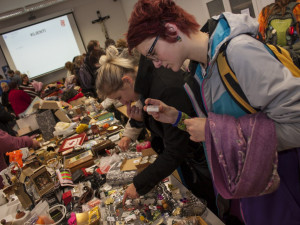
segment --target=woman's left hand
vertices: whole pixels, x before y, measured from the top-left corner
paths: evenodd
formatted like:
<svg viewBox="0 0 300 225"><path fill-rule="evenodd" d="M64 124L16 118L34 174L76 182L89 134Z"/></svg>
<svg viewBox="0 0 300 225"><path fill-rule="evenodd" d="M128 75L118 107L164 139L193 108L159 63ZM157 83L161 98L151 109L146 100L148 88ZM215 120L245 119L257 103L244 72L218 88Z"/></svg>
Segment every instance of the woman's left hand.
<svg viewBox="0 0 300 225"><path fill-rule="evenodd" d="M127 107L127 113L128 117L140 122L143 121L143 114L142 109L134 105L132 107L130 103L126 105Z"/></svg>
<svg viewBox="0 0 300 225"><path fill-rule="evenodd" d="M206 118L200 118L196 117L198 118L193 118L184 120L184 124L186 125L186 131L190 134L190 138L192 141L199 142L205 141L205 130Z"/></svg>
<svg viewBox="0 0 300 225"><path fill-rule="evenodd" d="M138 198L139 196L133 183L129 185L125 191L125 193L123 199L123 205L125 205L126 200L128 197L132 199Z"/></svg>

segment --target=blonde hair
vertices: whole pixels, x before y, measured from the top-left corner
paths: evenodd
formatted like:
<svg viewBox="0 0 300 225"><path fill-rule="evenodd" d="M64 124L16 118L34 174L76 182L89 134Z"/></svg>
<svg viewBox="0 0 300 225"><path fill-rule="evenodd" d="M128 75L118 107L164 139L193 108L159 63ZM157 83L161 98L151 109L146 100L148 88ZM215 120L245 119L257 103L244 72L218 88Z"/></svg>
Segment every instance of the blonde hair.
<svg viewBox="0 0 300 225"><path fill-rule="evenodd" d="M8 88L8 86L7 82L2 82L1 84L1 88L3 88L7 86Z"/></svg>
<svg viewBox="0 0 300 225"><path fill-rule="evenodd" d="M96 81L96 85L97 93L100 98L105 98L118 90L123 87L123 83L122 78L125 74L130 74L134 79L136 75L136 67L132 64L131 60L123 58L118 56L118 49L114 46L109 46L106 50L106 55L101 56L99 62L100 66L97 77Z"/></svg>
<svg viewBox="0 0 300 225"><path fill-rule="evenodd" d="M124 39L121 38L117 40L116 45L117 48L123 48L121 49L126 48L128 47L127 41Z"/></svg>
<svg viewBox="0 0 300 225"><path fill-rule="evenodd" d="M125 48L119 55L120 57L125 58L130 60L134 66L138 66L140 59L140 54L136 49L135 47L131 52L131 55L129 52L128 48Z"/></svg>

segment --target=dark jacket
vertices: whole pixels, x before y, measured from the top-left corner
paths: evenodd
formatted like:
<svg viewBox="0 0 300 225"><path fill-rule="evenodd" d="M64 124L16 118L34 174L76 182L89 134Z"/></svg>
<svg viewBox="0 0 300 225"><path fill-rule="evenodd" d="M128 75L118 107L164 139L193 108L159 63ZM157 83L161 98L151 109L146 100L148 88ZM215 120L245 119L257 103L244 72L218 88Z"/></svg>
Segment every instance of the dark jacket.
<svg viewBox="0 0 300 225"><path fill-rule="evenodd" d="M13 110L10 103L9 102L8 97L10 90L7 92L3 92L1 97L2 99L2 105L8 109L8 111L13 112Z"/></svg>
<svg viewBox="0 0 300 225"><path fill-rule="evenodd" d="M15 124L15 117L5 110L2 104L0 104L0 129L7 132L9 134L13 136L16 136L16 134L14 130L12 128Z"/></svg>
<svg viewBox="0 0 300 225"><path fill-rule="evenodd" d="M203 192L198 195L210 195L214 199L212 184L207 166L203 149L200 143L195 143L189 139L189 134L169 124L162 123L157 121L151 116L144 112L144 124L151 133L152 140L152 147L159 155L156 161L135 177L133 181L137 192L141 195L145 194L150 191L153 187L179 167L181 169L184 181L187 185L194 193L201 189L201 184L196 182L193 173L199 178L203 175L208 179L209 186L208 190L209 194ZM188 75L182 71L176 72L163 68L155 69L151 61L147 61L143 56L140 61L139 68L135 84L135 92L141 94L142 104L146 98L159 99L168 105L172 106L192 117L196 116L192 105L183 87L183 85ZM197 164L196 173L192 169L190 164ZM203 174L197 176L198 169L202 170ZM206 182L202 180L202 185Z"/></svg>

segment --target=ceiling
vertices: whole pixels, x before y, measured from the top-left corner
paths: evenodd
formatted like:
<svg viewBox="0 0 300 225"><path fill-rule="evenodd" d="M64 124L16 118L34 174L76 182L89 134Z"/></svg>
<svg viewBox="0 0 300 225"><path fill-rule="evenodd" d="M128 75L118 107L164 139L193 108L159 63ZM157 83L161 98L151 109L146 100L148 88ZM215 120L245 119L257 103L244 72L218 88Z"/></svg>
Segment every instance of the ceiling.
<svg viewBox="0 0 300 225"><path fill-rule="evenodd" d="M13 17L38 10L61 2L66 1L66 0L16 0L1 0L0 3L1 4L0 11L0 20L3 20L8 19Z"/></svg>

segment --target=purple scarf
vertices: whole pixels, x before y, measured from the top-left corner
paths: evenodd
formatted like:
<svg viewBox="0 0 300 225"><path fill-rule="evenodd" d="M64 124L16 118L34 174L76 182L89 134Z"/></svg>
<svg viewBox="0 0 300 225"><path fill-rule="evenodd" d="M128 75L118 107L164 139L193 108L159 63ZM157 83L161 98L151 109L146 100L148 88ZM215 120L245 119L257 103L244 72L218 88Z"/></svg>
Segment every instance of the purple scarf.
<svg viewBox="0 0 300 225"><path fill-rule="evenodd" d="M225 199L242 198L261 195L273 192L278 188L280 180L277 171L277 166L278 162L276 146L277 146L277 141L274 122L262 113L248 114L237 119L231 116L209 113L205 128L205 132L207 155L212 175L216 189Z"/></svg>

